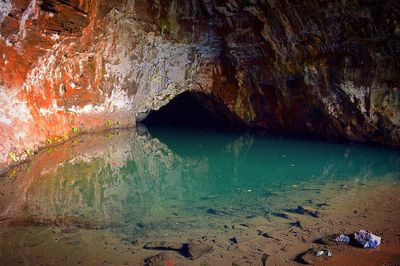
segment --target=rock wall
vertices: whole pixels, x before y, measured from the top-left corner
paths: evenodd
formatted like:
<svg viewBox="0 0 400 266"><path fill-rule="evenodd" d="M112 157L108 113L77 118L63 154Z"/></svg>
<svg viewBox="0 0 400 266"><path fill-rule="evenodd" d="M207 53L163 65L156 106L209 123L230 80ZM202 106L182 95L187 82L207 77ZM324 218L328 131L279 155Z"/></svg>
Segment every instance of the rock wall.
<svg viewBox="0 0 400 266"><path fill-rule="evenodd" d="M134 126L136 121L144 119L151 110L157 110L183 91L193 91L210 95L223 104L249 126L275 131L314 134L365 142L373 142L399 146L400 142L400 31L400 2L395 0L363 1L195 0L109 0L0 0L0 140L0 164L4 165L32 155L39 147L60 142L81 132L118 127Z"/></svg>

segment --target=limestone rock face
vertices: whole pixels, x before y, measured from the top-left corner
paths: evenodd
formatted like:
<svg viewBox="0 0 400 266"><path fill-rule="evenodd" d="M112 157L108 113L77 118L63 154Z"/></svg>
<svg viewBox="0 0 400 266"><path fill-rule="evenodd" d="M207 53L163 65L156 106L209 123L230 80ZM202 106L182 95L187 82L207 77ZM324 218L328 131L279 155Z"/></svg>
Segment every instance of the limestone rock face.
<svg viewBox="0 0 400 266"><path fill-rule="evenodd" d="M353 1L203 0L107 0L0 0L0 164L6 164L27 156L38 147L60 141L80 132L117 127L134 126L136 121L144 119L151 110L157 110L183 91L191 91L212 96L248 125L274 131L315 134L365 142L400 145L400 41L400 2L395 0L357 2Z"/></svg>

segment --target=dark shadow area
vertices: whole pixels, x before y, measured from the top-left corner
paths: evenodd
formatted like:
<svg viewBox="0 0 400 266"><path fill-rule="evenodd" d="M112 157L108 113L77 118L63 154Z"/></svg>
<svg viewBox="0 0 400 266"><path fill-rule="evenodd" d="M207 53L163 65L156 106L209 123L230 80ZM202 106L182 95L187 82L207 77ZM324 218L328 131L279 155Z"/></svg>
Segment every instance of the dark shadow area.
<svg viewBox="0 0 400 266"><path fill-rule="evenodd" d="M336 143L349 144L348 140L339 137L322 135L318 133L288 131L281 128L278 129L273 127L267 128L262 128L255 126L250 126L243 123L239 117L225 106L226 105L214 96L199 92L195 92L187 91L177 96L166 105L155 111L151 111L147 117L141 122L149 131L153 137L158 138L172 146L174 142L179 143L180 139L175 136L180 135L183 139L187 136L202 136L209 137L210 131L224 133L229 133L234 138L246 133L261 137L280 138L323 142L327 141ZM193 143L193 152L197 150L198 143Z"/></svg>
<svg viewBox="0 0 400 266"><path fill-rule="evenodd" d="M220 131L204 129L197 129L178 127L166 125L168 126L153 126L145 127L145 130L149 132L152 137L157 139L168 146L173 152L183 158L204 157L208 156L209 153L218 154L222 149L242 136L247 135L240 132Z"/></svg>
<svg viewBox="0 0 400 266"><path fill-rule="evenodd" d="M246 129L245 124L221 102L220 102L212 96L203 93L193 92L184 92L173 99L165 106L156 111L152 111L142 123L147 126L151 132L151 127L169 127L189 129L200 129L237 132Z"/></svg>

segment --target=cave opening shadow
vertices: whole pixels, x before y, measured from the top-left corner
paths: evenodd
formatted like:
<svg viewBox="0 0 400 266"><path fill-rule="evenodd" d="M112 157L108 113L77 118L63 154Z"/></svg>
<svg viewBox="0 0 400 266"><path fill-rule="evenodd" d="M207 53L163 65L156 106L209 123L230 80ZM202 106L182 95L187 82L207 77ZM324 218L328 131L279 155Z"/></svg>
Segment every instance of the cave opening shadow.
<svg viewBox="0 0 400 266"><path fill-rule="evenodd" d="M239 117L231 111L220 101L213 96L204 93L187 91L182 93L174 98L166 105L162 107L158 110L152 111L149 114L141 123L151 130L152 127L163 127L184 129L207 130L238 132L243 131L246 127Z"/></svg>

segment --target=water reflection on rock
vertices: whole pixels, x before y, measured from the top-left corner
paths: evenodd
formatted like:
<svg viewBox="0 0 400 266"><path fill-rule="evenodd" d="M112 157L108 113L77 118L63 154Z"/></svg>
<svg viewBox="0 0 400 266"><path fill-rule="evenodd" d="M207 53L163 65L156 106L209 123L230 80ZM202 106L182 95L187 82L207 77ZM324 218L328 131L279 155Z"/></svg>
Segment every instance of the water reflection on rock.
<svg viewBox="0 0 400 266"><path fill-rule="evenodd" d="M138 234L150 234L166 228L179 230L198 224L210 223L210 209L215 210L216 216L235 218L261 215L265 216L275 211L294 207L316 196L322 186L337 184L350 184L390 180L399 180L400 156L396 151L366 147L274 138L261 138L251 135L208 134L198 131L152 130L153 138L144 127L134 131L125 130L93 135L86 135L48 151L43 151L30 162L1 179L0 212L3 219L8 218L15 223L22 222L67 226L74 225L87 228L112 228L120 232L134 232Z"/></svg>

